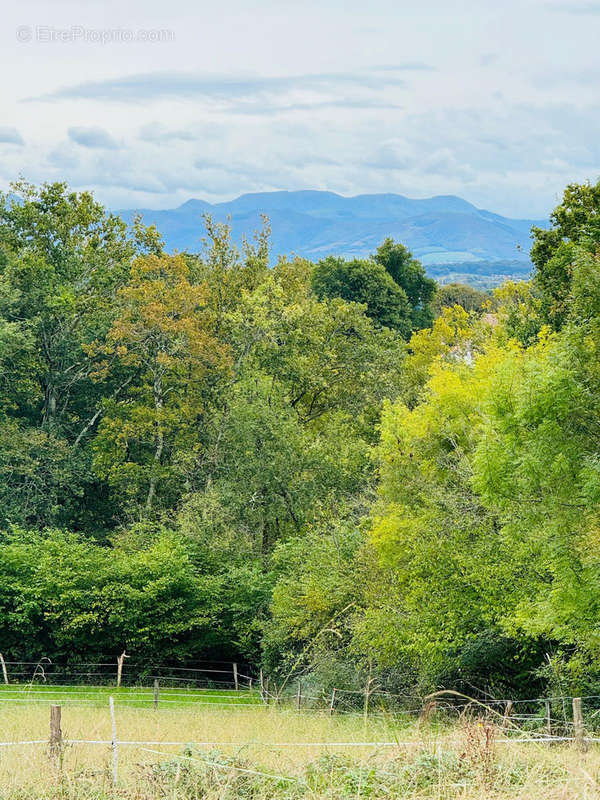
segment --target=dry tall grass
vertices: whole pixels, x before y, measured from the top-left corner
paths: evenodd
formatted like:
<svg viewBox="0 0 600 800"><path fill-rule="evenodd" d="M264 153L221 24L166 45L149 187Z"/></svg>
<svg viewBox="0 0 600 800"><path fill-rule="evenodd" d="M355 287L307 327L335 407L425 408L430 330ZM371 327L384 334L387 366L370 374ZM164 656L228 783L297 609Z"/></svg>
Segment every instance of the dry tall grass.
<svg viewBox="0 0 600 800"><path fill-rule="evenodd" d="M45 745L0 747L0 798L10 800L57 798L84 800L116 796L129 799L211 800L305 798L315 800L361 798L447 798L533 800L600 799L600 748L594 745L584 754L571 745L507 742L501 729L480 721L403 723L380 716L365 722L359 716L301 712L273 707L238 709L207 708L163 710L116 708L119 744L119 780L116 788L112 785L110 744L76 744L73 740L111 740L111 724L108 709L71 707L63 709L62 729L66 742L61 760L52 760ZM49 727L49 707L5 704L0 709L1 741L20 741L46 738ZM141 740L154 742L145 746L123 743ZM187 747L167 742L203 743ZM395 742L394 746L382 746L382 742Z"/></svg>

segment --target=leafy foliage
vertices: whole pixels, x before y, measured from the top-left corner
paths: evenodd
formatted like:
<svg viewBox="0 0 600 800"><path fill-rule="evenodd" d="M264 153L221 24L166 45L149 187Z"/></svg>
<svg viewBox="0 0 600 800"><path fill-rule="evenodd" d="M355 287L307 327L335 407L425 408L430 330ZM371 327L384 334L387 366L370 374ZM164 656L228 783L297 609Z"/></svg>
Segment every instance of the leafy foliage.
<svg viewBox="0 0 600 800"><path fill-rule="evenodd" d="M313 277L313 289L319 297L341 298L347 301L365 305L367 314L380 325L399 330L403 336L409 337L412 321L411 307L406 293L392 278L383 266L374 261L356 259L347 261L340 257L329 256L316 265Z"/></svg>
<svg viewBox="0 0 600 800"><path fill-rule="evenodd" d="M322 685L364 681L369 674L386 687L486 686L486 691L537 692L560 671L573 692L590 686L600 650L600 562L598 556L600 496L600 328L599 185L569 186L548 231L535 230L533 283L506 283L489 296L460 285L437 289L405 247L388 238L370 259L281 260L271 269L268 222L240 252L231 243L229 227L206 218L206 246L199 254L166 255L156 230L126 226L87 195L70 192L65 185L20 186L0 203L0 637L4 654L29 658L118 653L125 647L144 658L239 657L264 664L284 681L297 672Z"/></svg>
<svg viewBox="0 0 600 800"><path fill-rule="evenodd" d="M551 215L551 226L548 230L533 228L533 237L534 241L531 252L531 258L535 267L534 280L540 291L544 320L558 330L568 319L575 248L582 246L592 252L596 251L600 242L600 181L595 184L570 184L564 191L562 203L555 208Z"/></svg>
<svg viewBox="0 0 600 800"><path fill-rule="evenodd" d="M457 283L449 283L437 288L432 304L433 310L439 314L443 308L452 307L456 305L460 306L466 311L480 311L486 306L490 306L490 294L465 284Z"/></svg>
<svg viewBox="0 0 600 800"><path fill-rule="evenodd" d="M382 266L393 279L397 285L403 289L411 306L411 329L415 330L427 327L432 321L432 313L430 305L436 291L436 282L427 276L421 263L413 257L411 252L400 243L396 243L393 239L387 238L377 250L373 257L374 261Z"/></svg>
<svg viewBox="0 0 600 800"><path fill-rule="evenodd" d="M315 294L312 284L313 265L298 259L269 268L269 223L239 253L231 243L229 228L206 217L206 246L200 254L166 255L157 232L137 224L130 230L88 195L73 193L61 184L35 187L20 183L0 207L0 515L5 538L0 546L4 588L0 618L4 653L25 656L120 652L125 646L147 657L237 656L259 660L263 624L277 574L272 554L280 545L309 536L375 479L370 454L382 399L398 395L406 344L398 333L373 321L359 304ZM403 292L380 266L372 265L406 305Z"/></svg>

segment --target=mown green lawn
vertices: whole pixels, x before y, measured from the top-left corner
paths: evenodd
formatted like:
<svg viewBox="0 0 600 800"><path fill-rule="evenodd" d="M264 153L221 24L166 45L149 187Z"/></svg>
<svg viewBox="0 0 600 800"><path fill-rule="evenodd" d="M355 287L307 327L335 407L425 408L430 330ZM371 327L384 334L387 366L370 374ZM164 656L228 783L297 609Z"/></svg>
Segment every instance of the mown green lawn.
<svg viewBox="0 0 600 800"><path fill-rule="evenodd" d="M113 696L117 704L143 708L154 705L154 692L152 687L78 686L55 686L42 683L34 684L18 684L0 685L0 704L38 703L101 706L108 704L108 697ZM260 704L261 700L258 692L242 689L238 691L233 690L188 688L159 687L159 706L166 708L174 708L183 706L215 704L224 707L238 708L242 705L251 705Z"/></svg>

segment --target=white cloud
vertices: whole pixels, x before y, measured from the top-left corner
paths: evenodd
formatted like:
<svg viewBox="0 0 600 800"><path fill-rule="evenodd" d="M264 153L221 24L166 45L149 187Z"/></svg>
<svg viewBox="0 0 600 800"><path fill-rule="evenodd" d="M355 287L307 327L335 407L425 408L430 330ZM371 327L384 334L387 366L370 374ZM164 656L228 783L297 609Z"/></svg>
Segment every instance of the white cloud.
<svg viewBox="0 0 600 800"><path fill-rule="evenodd" d="M107 131L98 126L91 126L87 127L73 127L69 128L68 133L69 138L78 145L91 149L118 149L118 144L110 135Z"/></svg>
<svg viewBox="0 0 600 800"><path fill-rule="evenodd" d="M367 7L357 0L304 0L303 4L263 0L251 7L243 0L200 8L194 0L133 0L125 5L109 0L99 4L57 0L50 6L38 0L7 8L0 43L17 79L2 81L0 94L6 128L0 128L0 173L3 183L21 173L33 180L66 179L78 188L92 188L109 205L169 207L195 196L215 201L253 190L319 188L343 193L398 192L419 197L441 193L456 193L481 206L514 216L545 215L568 180L595 179L600 172L600 111L596 98L599 67L600 2L531 0L477 0L404 2L375 0ZM16 41L16 26L49 24L59 27L172 29L175 41L161 44L46 44Z"/></svg>
<svg viewBox="0 0 600 800"><path fill-rule="evenodd" d="M548 3L547 7L549 10L578 16L595 15L600 15L600 2L558 2L554 3Z"/></svg>
<svg viewBox="0 0 600 800"><path fill-rule="evenodd" d="M17 128L10 126L0 126L0 143L5 144L24 145L24 140Z"/></svg>

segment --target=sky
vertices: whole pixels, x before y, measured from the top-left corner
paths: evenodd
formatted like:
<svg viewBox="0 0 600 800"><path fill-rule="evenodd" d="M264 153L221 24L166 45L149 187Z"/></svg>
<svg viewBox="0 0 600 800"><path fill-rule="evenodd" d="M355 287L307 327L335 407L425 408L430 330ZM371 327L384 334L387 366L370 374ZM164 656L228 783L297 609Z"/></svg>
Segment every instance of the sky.
<svg viewBox="0 0 600 800"><path fill-rule="evenodd" d="M51 3L25 0L4 6L0 43L0 189L21 176L33 182L64 180L77 189L90 189L111 208L171 208L193 197L215 202L253 191L321 189L348 195L391 191L413 197L454 193L484 208L512 217L543 218L557 203L566 183L600 178L600 0L313 0L234 0L207 3L202 0L103 0L55 0Z"/></svg>

